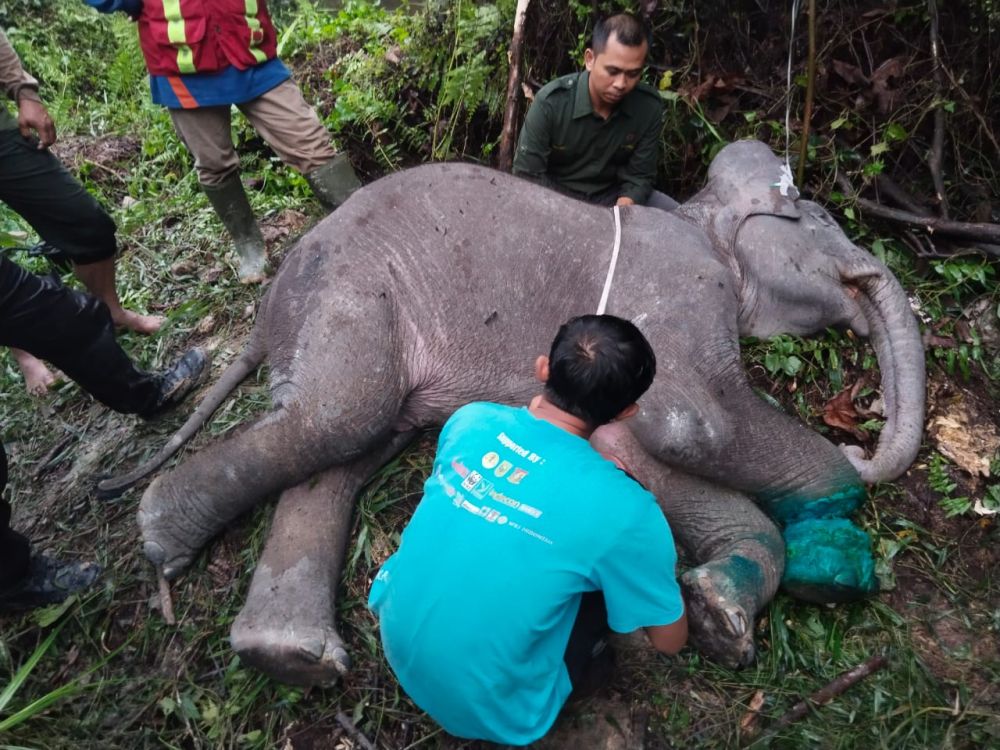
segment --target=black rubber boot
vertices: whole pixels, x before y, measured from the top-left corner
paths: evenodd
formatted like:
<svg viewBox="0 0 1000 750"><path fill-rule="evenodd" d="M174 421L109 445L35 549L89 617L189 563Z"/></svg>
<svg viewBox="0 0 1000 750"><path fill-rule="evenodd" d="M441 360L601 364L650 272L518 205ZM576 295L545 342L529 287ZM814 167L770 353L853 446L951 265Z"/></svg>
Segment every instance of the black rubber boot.
<svg viewBox="0 0 1000 750"><path fill-rule="evenodd" d="M147 409L138 414L144 419L152 419L180 403L208 374L208 355L202 348L192 348L168 369L159 374L159 391L155 402Z"/></svg>
<svg viewBox="0 0 1000 750"><path fill-rule="evenodd" d="M361 187L361 182L355 173L346 153L339 153L328 162L304 175L318 200L328 211L332 211L344 202L355 191Z"/></svg>
<svg viewBox="0 0 1000 750"><path fill-rule="evenodd" d="M218 185L201 185L203 191L232 238L239 260L239 280L244 283L258 283L266 279L267 267L265 243L248 200L238 173L233 173Z"/></svg>
<svg viewBox="0 0 1000 750"><path fill-rule="evenodd" d="M0 591L0 613L17 612L64 601L69 595L91 588L102 570L96 563L63 563L42 555L35 555L30 559L27 574L12 586Z"/></svg>

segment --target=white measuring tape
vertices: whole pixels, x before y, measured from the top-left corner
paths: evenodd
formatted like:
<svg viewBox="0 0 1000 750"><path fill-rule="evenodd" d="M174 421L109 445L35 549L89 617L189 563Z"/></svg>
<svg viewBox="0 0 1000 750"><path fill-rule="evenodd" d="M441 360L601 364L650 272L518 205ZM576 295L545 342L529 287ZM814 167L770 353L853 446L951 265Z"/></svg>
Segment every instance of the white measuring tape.
<svg viewBox="0 0 1000 750"><path fill-rule="evenodd" d="M596 314L601 315L605 314L608 300L617 264L620 249L621 233L620 206L616 205L613 208L615 224L615 235L613 249L610 263L603 290Z"/></svg>

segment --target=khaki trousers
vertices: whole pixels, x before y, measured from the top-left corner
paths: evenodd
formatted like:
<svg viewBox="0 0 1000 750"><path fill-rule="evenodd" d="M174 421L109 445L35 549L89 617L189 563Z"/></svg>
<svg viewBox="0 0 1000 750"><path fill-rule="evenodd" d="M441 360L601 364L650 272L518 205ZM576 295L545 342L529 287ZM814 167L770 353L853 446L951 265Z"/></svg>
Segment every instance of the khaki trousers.
<svg viewBox="0 0 1000 750"><path fill-rule="evenodd" d="M252 101L236 105L253 127L286 164L305 174L321 166L334 157L335 152L330 143L330 136L314 111L304 99L297 85L289 79ZM194 156L199 183L212 186L220 184L239 168L239 159L231 138L231 106L213 106L191 109L169 109L175 130L183 143Z"/></svg>

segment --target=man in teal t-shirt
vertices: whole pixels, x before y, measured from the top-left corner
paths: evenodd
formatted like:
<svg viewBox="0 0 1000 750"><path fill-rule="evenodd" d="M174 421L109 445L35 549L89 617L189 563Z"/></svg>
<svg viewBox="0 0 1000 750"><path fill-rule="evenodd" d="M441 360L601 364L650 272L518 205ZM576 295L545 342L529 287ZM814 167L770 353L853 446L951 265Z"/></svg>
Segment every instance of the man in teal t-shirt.
<svg viewBox="0 0 1000 750"><path fill-rule="evenodd" d="M372 585L368 606L378 615L385 654L403 689L450 734L523 746L543 736L601 648L608 629L626 633L644 626L654 646L665 653L677 653L687 640L685 609L675 575L676 554L670 530L653 496L589 445L588 438L599 425L635 414L637 400L652 382L656 358L642 334L630 322L608 315L576 317L561 328L548 357L538 357L535 373L546 386L526 409L478 402L458 409L442 430L434 465L419 506L403 534L399 550L383 565Z"/></svg>

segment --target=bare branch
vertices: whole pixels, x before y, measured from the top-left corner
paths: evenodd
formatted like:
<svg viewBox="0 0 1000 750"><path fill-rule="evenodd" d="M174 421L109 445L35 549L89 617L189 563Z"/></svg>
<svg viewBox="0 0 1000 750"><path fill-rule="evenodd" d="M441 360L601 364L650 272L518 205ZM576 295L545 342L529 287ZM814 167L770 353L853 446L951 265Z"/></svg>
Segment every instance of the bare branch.
<svg viewBox="0 0 1000 750"><path fill-rule="evenodd" d="M939 40L939 21L936 0L928 0L928 10L930 18L930 40L933 64L933 72L935 83L935 93L934 130L931 152L928 159L928 164L932 177L941 215L945 219L949 218L949 214L942 173L945 121L945 113L943 105L943 82L940 59Z"/></svg>
<svg viewBox="0 0 1000 750"><path fill-rule="evenodd" d="M518 118L518 107L521 84L521 65L523 54L523 49L525 18L530 0L518 0L516 8L511 44L509 52L509 73L503 124L498 157L498 168L504 171L510 171L512 167L516 125Z"/></svg>
<svg viewBox="0 0 1000 750"><path fill-rule="evenodd" d="M955 221L928 216L923 216L907 211L887 207L859 196L844 175L838 175L837 182L846 195L850 196L863 211L873 216L891 221L925 229L930 234L939 234L944 236L994 244L1000 244L1000 224L965 222ZM985 253L1000 257L1000 248L995 248L980 244L976 247Z"/></svg>

